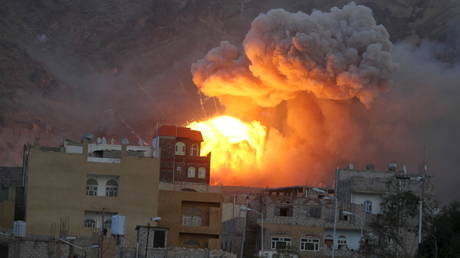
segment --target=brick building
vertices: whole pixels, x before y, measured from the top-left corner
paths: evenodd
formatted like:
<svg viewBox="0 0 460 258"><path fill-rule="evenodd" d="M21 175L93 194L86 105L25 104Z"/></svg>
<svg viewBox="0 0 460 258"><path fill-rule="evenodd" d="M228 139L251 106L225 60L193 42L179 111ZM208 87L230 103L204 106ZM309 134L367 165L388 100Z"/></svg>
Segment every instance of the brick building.
<svg viewBox="0 0 460 258"><path fill-rule="evenodd" d="M167 125L163 125L158 128L156 135L153 141L154 146L159 148L161 152L160 156L161 160L160 171L160 181L169 183L186 182L209 184L210 180L210 164L211 156L210 152L207 156L200 156L201 143L203 140L201 132L187 128Z"/></svg>

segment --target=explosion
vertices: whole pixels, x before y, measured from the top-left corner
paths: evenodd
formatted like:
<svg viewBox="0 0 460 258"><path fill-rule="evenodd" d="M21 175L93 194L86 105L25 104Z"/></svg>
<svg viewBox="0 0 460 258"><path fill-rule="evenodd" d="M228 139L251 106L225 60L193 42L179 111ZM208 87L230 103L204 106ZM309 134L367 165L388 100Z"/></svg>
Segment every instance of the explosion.
<svg viewBox="0 0 460 258"><path fill-rule="evenodd" d="M202 93L209 97L216 97L225 108L225 113L252 122L244 124L226 116L191 124L192 129L201 130L204 135L205 152L212 151L213 177L217 177L221 183L266 186L285 184L319 184L328 178L324 171L332 171L338 159L348 158L347 153L359 153L361 130L366 127L358 124L357 114L364 114L378 95L390 85L390 75L395 67L391 54L392 43L386 30L382 25L377 25L370 8L350 3L341 9L334 7L328 12L315 11L310 15L301 12L291 13L281 9L271 10L255 18L240 48L228 42L223 42L217 47L209 51L206 56L192 65L193 81Z"/></svg>
<svg viewBox="0 0 460 258"><path fill-rule="evenodd" d="M238 119L230 116L219 116L206 121L194 122L187 125L190 129L201 131L204 141L201 147L201 155L206 155L212 151L211 167L213 172L213 183L225 182L225 178L231 178L235 179L241 176L240 173L251 168L259 168L262 162L266 132L266 128L257 121L253 121L249 123L245 123Z"/></svg>

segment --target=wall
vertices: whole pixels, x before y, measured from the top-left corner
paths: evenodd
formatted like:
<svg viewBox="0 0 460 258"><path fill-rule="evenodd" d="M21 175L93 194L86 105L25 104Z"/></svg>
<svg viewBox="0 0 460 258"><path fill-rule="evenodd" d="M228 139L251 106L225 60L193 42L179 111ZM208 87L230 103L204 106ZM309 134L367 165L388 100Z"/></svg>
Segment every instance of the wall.
<svg viewBox="0 0 460 258"><path fill-rule="evenodd" d="M337 246L337 239L342 235L346 237L347 241L347 245L348 249L358 250L360 245L361 235L359 231L352 231L340 230L336 230L336 242L335 240L336 245L334 246ZM327 230L326 230L324 234L327 235L333 236L333 230L329 230L331 229Z"/></svg>
<svg viewBox="0 0 460 258"><path fill-rule="evenodd" d="M62 152L46 151L37 146L29 149L27 165L26 208L26 221L29 234L44 235L57 235L61 229L66 235L85 236L92 236L92 229L84 227L83 223L85 211L116 213L126 216L125 230L127 239L135 239L135 225L146 224L152 216L156 216L158 207L159 160L155 158L133 157L126 155L126 151L122 151L120 164L88 162L85 147L82 155ZM119 191L117 197L94 196L86 196L86 181L89 174L119 176ZM129 244L134 245L133 240Z"/></svg>
<svg viewBox="0 0 460 258"><path fill-rule="evenodd" d="M0 230L4 229L5 230L12 230L14 221L15 201L13 200L8 200L4 201L0 201Z"/></svg>
<svg viewBox="0 0 460 258"><path fill-rule="evenodd" d="M383 199L381 195L374 194L358 193L351 193L351 201L352 203L361 205L365 202L364 201L368 200L372 202L372 209L371 214L381 214L382 212L381 208L381 204L383 201Z"/></svg>
<svg viewBox="0 0 460 258"><path fill-rule="evenodd" d="M216 193L189 192L187 191L176 191L160 190L159 199L160 204L158 213L161 218L159 226L169 228L168 239L168 246L183 246L184 239L189 239L194 237L201 243L200 247L205 248L216 249L220 248L220 239L221 219L222 215L221 208L221 202L224 200L222 194ZM200 226L187 226L183 225L183 213L186 206L196 206L200 212L207 211L208 217L206 225ZM203 238L207 239L207 243Z"/></svg>

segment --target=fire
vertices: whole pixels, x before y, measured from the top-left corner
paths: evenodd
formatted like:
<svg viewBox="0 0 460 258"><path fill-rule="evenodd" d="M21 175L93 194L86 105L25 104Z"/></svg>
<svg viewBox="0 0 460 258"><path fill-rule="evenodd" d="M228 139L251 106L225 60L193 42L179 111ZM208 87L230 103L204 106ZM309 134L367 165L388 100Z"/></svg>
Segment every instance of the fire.
<svg viewBox="0 0 460 258"><path fill-rule="evenodd" d="M259 121L254 121L247 123L230 116L218 116L205 121L195 121L186 126L192 129L201 131L204 140L201 146L201 155L206 155L212 151L211 163L213 183L229 182L229 178L237 179L241 174L260 167L261 166L265 140L267 133L266 127L262 125Z"/></svg>

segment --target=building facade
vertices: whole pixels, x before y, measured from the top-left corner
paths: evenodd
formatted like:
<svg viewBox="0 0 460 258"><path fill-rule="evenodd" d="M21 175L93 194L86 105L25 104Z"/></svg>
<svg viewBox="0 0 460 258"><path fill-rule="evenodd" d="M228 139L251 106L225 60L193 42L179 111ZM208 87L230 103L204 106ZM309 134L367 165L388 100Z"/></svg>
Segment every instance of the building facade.
<svg viewBox="0 0 460 258"><path fill-rule="evenodd" d="M153 141L153 146L161 152L159 155L161 157L160 174L160 180L163 182L172 183L189 182L194 183L209 184L210 180L210 165L211 155L210 153L205 156L200 156L201 143L203 140L201 132L183 127L164 125L158 128L156 135Z"/></svg>
<svg viewBox="0 0 460 258"><path fill-rule="evenodd" d="M136 234L135 226L147 224L151 217L157 216L158 206L159 162L158 158L153 157L153 150L148 146L121 145L102 143L92 143L85 139L82 144L66 141L63 146L55 147L27 146L25 152L24 168L25 174L25 192L26 200L25 217L28 235L36 235L90 237L104 232L110 234L111 216L117 214L125 216L125 238L131 241L126 242L131 246L135 245Z"/></svg>
<svg viewBox="0 0 460 258"><path fill-rule="evenodd" d="M222 193L199 192L189 191L180 191L160 190L159 199L160 204L158 213L161 218L159 225L168 229L168 235L167 240L168 246L175 247L196 248L219 249L220 245L221 222L222 212L221 206L223 199Z"/></svg>

